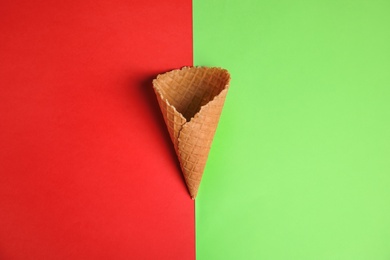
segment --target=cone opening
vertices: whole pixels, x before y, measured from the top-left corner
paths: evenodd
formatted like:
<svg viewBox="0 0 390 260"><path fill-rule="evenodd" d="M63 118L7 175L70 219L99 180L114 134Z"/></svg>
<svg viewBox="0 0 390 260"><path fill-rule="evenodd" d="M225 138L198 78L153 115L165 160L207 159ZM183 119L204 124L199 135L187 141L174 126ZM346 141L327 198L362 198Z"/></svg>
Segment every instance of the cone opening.
<svg viewBox="0 0 390 260"><path fill-rule="evenodd" d="M186 67L180 70L175 70L158 76L154 83L155 88L160 92L163 98L167 99L170 104L175 107L176 110L183 115L187 122L188 122L200 111L201 107L213 100L222 90L228 87L230 76L227 70L220 68L196 67Z"/></svg>

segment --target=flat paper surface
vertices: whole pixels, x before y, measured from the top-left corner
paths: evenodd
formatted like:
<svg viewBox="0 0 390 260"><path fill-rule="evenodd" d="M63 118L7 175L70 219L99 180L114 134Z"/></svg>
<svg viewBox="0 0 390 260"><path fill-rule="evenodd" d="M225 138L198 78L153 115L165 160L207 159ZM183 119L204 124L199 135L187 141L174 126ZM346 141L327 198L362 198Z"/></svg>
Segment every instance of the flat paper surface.
<svg viewBox="0 0 390 260"><path fill-rule="evenodd" d="M390 27L390 1L254 1L194 0L194 65L222 66L231 72L232 82L196 201L196 225L197 259L326 260L361 260L365 259L390 260Z"/></svg>
<svg viewBox="0 0 390 260"><path fill-rule="evenodd" d="M157 74L187 65L192 65L192 52L191 1L100 1L4 1L0 2L0 207L0 259L194 259L194 204L186 189L171 142L154 94L151 81Z"/></svg>

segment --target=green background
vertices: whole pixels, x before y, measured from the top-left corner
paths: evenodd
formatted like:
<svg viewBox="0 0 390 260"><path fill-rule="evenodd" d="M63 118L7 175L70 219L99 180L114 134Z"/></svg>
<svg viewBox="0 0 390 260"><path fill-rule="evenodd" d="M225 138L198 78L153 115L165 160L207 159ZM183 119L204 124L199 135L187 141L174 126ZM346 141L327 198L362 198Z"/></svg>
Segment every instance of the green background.
<svg viewBox="0 0 390 260"><path fill-rule="evenodd" d="M310 259L375 260L390 259L390 1L367 0L363 1L261 1L193 0L194 38L194 65L222 66L232 73L231 85L196 202L196 245L197 259L266 259L301 260Z"/></svg>

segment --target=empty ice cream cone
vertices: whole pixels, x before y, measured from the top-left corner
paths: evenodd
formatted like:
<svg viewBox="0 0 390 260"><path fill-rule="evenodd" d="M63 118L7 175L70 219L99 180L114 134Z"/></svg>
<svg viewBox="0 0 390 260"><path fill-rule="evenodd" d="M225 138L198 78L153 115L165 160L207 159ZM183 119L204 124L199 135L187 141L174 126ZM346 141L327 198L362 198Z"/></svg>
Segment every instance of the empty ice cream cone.
<svg viewBox="0 0 390 260"><path fill-rule="evenodd" d="M190 194L193 199L197 196L198 190L216 129L227 93L230 80L230 75L227 70L221 68L197 67L185 67L179 70L174 70L157 76L153 82L153 86L166 124L180 162L181 168Z"/></svg>

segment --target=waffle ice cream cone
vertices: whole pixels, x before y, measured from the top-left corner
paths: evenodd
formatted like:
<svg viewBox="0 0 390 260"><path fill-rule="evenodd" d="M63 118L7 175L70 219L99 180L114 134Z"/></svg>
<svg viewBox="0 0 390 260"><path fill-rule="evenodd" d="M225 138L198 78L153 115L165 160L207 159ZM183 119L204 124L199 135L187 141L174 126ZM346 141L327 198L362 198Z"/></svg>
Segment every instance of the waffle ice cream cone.
<svg viewBox="0 0 390 260"><path fill-rule="evenodd" d="M179 70L174 70L157 76L153 83L154 90L171 138L175 148L188 189L192 198L196 197L213 139L228 90L230 79L230 75L227 70L220 68L198 67L185 67Z"/></svg>

